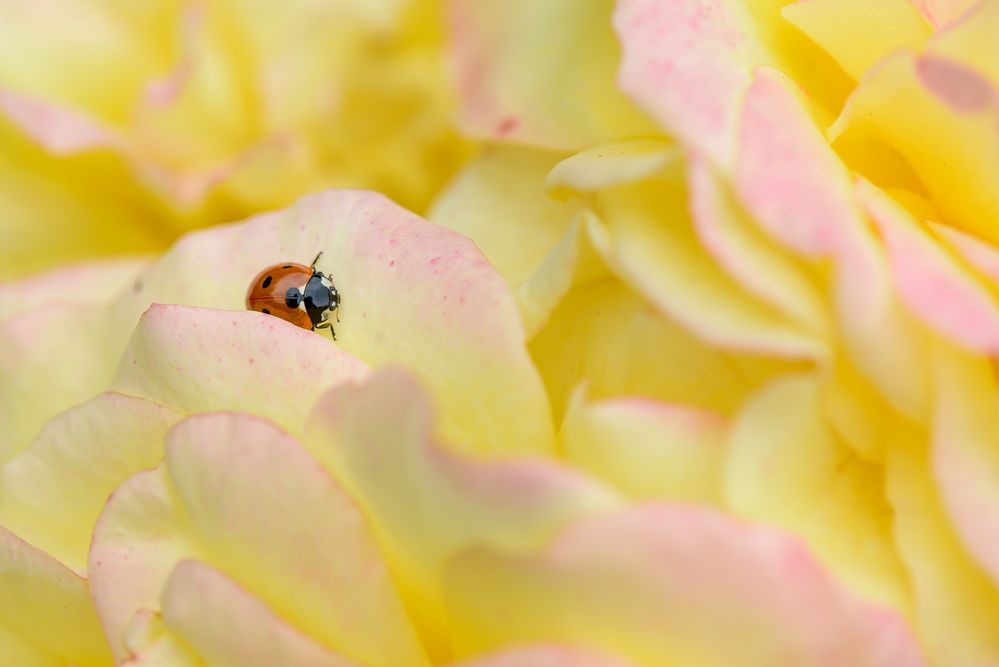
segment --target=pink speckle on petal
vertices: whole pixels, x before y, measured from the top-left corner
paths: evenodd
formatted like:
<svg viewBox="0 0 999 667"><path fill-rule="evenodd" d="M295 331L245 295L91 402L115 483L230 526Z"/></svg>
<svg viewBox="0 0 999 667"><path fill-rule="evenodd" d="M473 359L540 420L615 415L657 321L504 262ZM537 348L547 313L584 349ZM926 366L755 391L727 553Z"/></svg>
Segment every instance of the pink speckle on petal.
<svg viewBox="0 0 999 667"><path fill-rule="evenodd" d="M519 119L511 116L503 119L497 124L496 133L499 136L507 136L516 129L519 124Z"/></svg>

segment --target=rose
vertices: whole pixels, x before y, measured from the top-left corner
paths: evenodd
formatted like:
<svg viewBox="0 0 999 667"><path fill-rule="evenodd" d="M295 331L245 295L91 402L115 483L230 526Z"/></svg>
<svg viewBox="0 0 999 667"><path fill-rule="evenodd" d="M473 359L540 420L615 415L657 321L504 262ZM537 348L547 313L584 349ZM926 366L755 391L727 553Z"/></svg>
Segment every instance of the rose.
<svg viewBox="0 0 999 667"><path fill-rule="evenodd" d="M796 541L769 530L739 524L710 509L672 504L632 505L622 494L555 459L547 399L528 357L511 293L468 241L422 222L372 194L342 192L306 199L293 210L188 237L125 289L105 321L126 331L147 301L183 301L202 306L238 306L245 280L261 265L320 246L345 300L336 344L268 316L179 306L153 306L140 318L106 392L56 417L3 467L1 521L24 540L5 532L9 591L0 619L22 654L87 665L108 663L101 626L116 658L136 664L252 664L427 664L474 656L484 664L611 664L671 657L752 658L765 665L784 658L822 665L829 650L854 664L920 664L899 622L844 592ZM654 433L664 425L678 435L666 446L677 456L718 445L725 424L701 412L620 398L583 409L587 419ZM372 375L360 359L373 365L401 363L417 374L383 369ZM645 422L615 420L614 410L646 412ZM87 340L96 350L110 341L107 329ZM811 635L818 626L832 629L817 645ZM563 428L563 443L577 450L578 442ZM55 600L26 610L25 599ZM598 428L582 428L581 436L599 439ZM786 586L788 563L795 568L793 584ZM48 644L40 636L66 637Z"/></svg>
<svg viewBox="0 0 999 667"><path fill-rule="evenodd" d="M57 650L80 665L101 650L84 585L52 557L89 575L92 596L114 651L137 662L181 664L193 654L214 664L338 664L330 651L365 664L442 664L459 655L506 664L701 664L925 665L910 625L935 664L986 664L996 657L987 623L995 591L989 518L971 510L991 502L990 453L995 386L989 369L988 285L947 254L958 250L987 267L988 247L940 227L953 249L911 219L917 196L887 198L870 180L853 182L786 81L768 69L733 87L717 41L694 39L711 58L669 55L677 35L659 40L661 72L704 65L701 103L742 130L730 144L669 114L686 109L666 99L663 124L679 139L620 140L634 124L606 129L575 117L559 125L567 134L594 126L613 143L564 157L523 147L496 147L466 169L436 203L431 216L472 236L507 280L559 426L557 447L546 434L547 399L526 357L513 299L472 247L370 196L340 193L307 200L294 211L189 238L144 274L96 333L48 332L36 318L41 349L8 376L25 378L32 362L59 379L93 375L45 359L73 336L111 356L150 300L237 309L246 278L266 262L323 250L346 301L338 348L272 319L157 306L141 319L110 386L134 398L106 396L58 417L4 468L4 488L17 490L0 515L35 546L7 538L13 592L59 602L30 615L10 604L0 622L26 651L39 641L27 628L84 626ZM488 79L505 120L512 104L519 121L488 127L502 134L554 126L539 85ZM557 56L610 39L609 25L589 15ZM503 66L511 40L500 39L485 71L531 75L545 71ZM55 412L66 404L65 381L31 404ZM618 7L617 25L656 26L650 14L628 23L634 4ZM417 374L382 369L369 376L349 355L371 364L400 363ZM83 442L79 450L99 465L79 466L57 444ZM703 4L724 29L735 5ZM140 421L135 444L106 435ZM30 338L30 310L6 323ZM498 18L531 22L532 4ZM692 95L684 88L642 85L640 91ZM561 138L555 148L575 150L594 140ZM356 382L334 388L304 417L325 383ZM78 509L73 532L51 519ZM502 36L510 24L488 15L490 32ZM495 112L481 100L465 123ZM553 109L592 112L593 105L564 103ZM218 380L213 360L237 376ZM440 419L432 427L425 390ZM621 29L626 56L634 36ZM696 4L662 3L659 12ZM82 559L92 527L90 562Z"/></svg>
<svg viewBox="0 0 999 667"><path fill-rule="evenodd" d="M0 278L11 278L30 270L97 255L160 251L185 230L244 217L261 209L283 207L308 192L334 186L376 188L415 210L422 209L468 150L451 125L452 101L443 62L439 6L435 0L374 0L360 3L331 0L296 0L289 2L158 0L128 8L95 0L71 0L59 3L7 2L0 10L0 170L3 184L0 213Z"/></svg>

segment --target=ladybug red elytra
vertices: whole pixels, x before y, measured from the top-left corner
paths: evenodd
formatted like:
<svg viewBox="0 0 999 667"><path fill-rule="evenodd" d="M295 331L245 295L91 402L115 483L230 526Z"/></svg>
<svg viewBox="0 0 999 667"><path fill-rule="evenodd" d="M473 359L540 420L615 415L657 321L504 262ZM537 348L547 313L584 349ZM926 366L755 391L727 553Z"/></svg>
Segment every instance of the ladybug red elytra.
<svg viewBox="0 0 999 667"><path fill-rule="evenodd" d="M311 330L329 328L335 341L336 337L328 314L339 310L340 296L329 277L316 270L316 264L321 256L321 251L309 266L293 263L276 264L259 273L251 283L247 293L246 304L248 309L279 317L300 327Z"/></svg>

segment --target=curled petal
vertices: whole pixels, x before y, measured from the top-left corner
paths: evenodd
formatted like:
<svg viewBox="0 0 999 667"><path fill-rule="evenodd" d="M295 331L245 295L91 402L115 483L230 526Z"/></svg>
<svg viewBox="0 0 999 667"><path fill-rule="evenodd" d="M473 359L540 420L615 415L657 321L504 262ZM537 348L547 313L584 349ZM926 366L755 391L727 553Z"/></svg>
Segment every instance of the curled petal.
<svg viewBox="0 0 999 667"><path fill-rule="evenodd" d="M82 667L106 667L111 664L111 655L105 642L84 580L44 552L25 542L0 525L0 656L16 657L25 661L6 664L51 665L73 664Z"/></svg>
<svg viewBox="0 0 999 667"><path fill-rule="evenodd" d="M151 302L184 304L223 309L241 309L248 284L264 267L287 261L307 262L323 251L318 268L330 276L341 294L340 323L336 324L337 345L373 367L394 362L409 367L425 381L442 409L442 429L453 443L485 451L513 446L534 451L550 451L555 437L543 386L527 355L515 302L504 282L470 240L418 218L378 194L358 191L331 191L307 197L288 210L260 216L241 224L188 235L142 276L142 290L127 295L116 305L116 326L129 330Z"/></svg>
<svg viewBox="0 0 999 667"><path fill-rule="evenodd" d="M637 398L618 398L590 402L578 394L561 425L560 442L567 461L604 480L633 498L658 498L696 502L717 502L720 498L721 465L727 422L717 415L704 411Z"/></svg>
<svg viewBox="0 0 999 667"><path fill-rule="evenodd" d="M119 660L127 654L123 639L131 619L141 609L158 609L160 596L171 572L181 560L196 558L214 566L259 599L286 622L320 644L360 662L381 667L425 664L421 649L359 511L297 442L268 422L238 414L220 413L193 417L177 425L168 437L166 462L160 468L136 475L116 490L96 526L89 562L92 590L102 620Z"/></svg>
<svg viewBox="0 0 999 667"><path fill-rule="evenodd" d="M107 498L118 485L139 471L155 466L162 459L164 434L182 416L178 413L154 402L106 392L56 417L48 423L32 444L0 470L0 521L78 572L85 571L92 530Z"/></svg>
<svg viewBox="0 0 999 667"><path fill-rule="evenodd" d="M493 461L472 460L449 452L449 448L435 438L428 398L411 376L397 369L386 369L376 374L363 386L335 388L317 404L308 438L311 451L322 460L367 511L410 599L422 601L418 609L427 635L439 639L443 636L438 581L441 565L455 553L473 543L503 544L512 548L529 549L543 542L561 527L579 517L617 506L619 501L609 490L555 463L534 459Z"/></svg>
<svg viewBox="0 0 999 667"><path fill-rule="evenodd" d="M179 306L156 305L144 314L133 334L110 387L113 391L162 403L184 413L196 413L230 409L244 411L269 418L293 431L298 431L316 398L326 389L336 384L364 377L369 370L362 362L318 336L279 319L254 312L229 312Z"/></svg>
<svg viewBox="0 0 999 667"><path fill-rule="evenodd" d="M925 666L920 650L904 623L888 611L856 601L836 585L800 546L779 534L735 523L713 512L681 506L651 505L603 515L579 522L538 555L512 555L490 547L472 548L449 563L443 581L449 619L454 625L462 654L540 637L585 645L642 664L736 664L756 667L785 665L878 667Z"/></svg>

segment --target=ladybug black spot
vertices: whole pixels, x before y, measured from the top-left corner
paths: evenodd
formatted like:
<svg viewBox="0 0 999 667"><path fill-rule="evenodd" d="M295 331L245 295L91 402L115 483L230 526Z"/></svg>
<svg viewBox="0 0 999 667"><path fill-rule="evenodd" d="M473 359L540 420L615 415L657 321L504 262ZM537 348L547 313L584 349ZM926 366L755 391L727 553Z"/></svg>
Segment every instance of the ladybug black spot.
<svg viewBox="0 0 999 667"><path fill-rule="evenodd" d="M265 278L262 283L262 287L265 288L269 287L272 281L272 277L270 276L265 277Z"/></svg>
<svg viewBox="0 0 999 667"><path fill-rule="evenodd" d="M287 264L282 267L284 269L292 268L292 266L291 264Z"/></svg>
<svg viewBox="0 0 999 667"><path fill-rule="evenodd" d="M271 311L267 308L263 308L262 311L265 314L271 314Z"/></svg>

